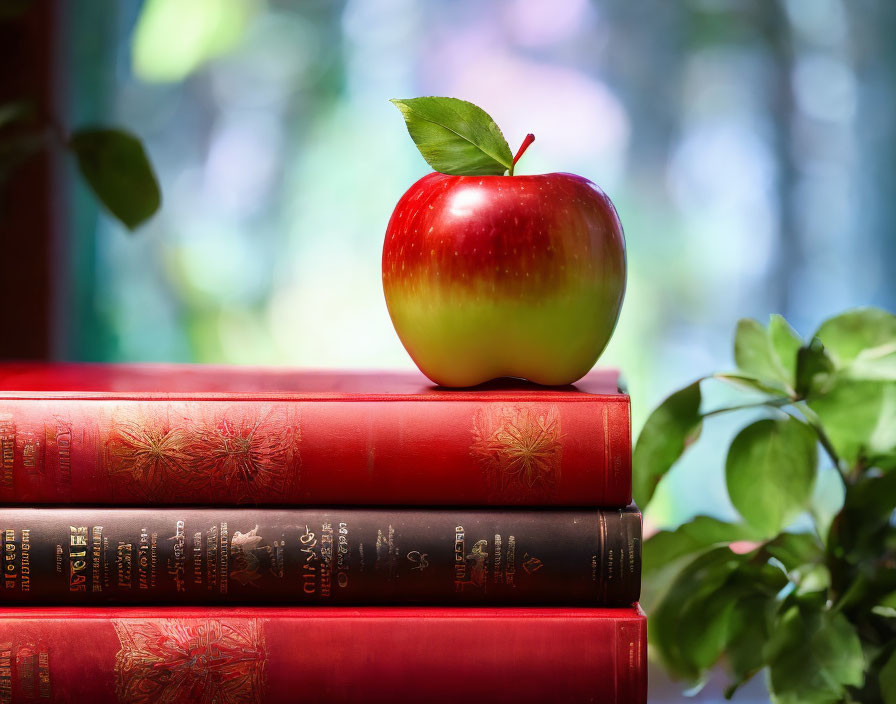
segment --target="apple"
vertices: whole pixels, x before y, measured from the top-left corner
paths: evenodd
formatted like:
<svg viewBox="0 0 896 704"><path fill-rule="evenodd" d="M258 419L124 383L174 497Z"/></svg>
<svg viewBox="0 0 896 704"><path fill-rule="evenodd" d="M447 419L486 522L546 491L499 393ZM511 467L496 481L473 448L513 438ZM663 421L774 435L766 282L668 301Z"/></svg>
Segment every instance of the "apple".
<svg viewBox="0 0 896 704"><path fill-rule="evenodd" d="M592 182L574 174L512 175L513 166L534 138L529 135L510 166L509 175L460 175L435 172L422 177L401 197L387 225L382 260L383 287L388 310L401 342L422 372L436 384L451 387L473 386L499 377L514 377L545 385L569 385L587 374L605 348L617 322L625 290L626 272L625 242L619 219L610 199Z"/></svg>

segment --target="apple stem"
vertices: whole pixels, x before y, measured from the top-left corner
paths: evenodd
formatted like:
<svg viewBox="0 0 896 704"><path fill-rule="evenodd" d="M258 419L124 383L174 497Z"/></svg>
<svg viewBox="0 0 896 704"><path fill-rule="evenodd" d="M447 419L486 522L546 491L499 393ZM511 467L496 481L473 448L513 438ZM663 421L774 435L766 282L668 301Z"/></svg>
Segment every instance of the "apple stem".
<svg viewBox="0 0 896 704"><path fill-rule="evenodd" d="M528 148L535 140L534 134L527 134L513 159L511 168L509 170L509 175L513 175L515 165Z"/></svg>

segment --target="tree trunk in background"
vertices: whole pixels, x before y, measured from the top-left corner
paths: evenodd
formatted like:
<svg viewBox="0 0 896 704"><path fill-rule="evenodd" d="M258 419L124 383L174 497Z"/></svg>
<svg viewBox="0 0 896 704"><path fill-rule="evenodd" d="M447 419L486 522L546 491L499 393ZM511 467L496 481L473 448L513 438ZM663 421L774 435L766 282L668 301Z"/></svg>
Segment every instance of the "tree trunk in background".
<svg viewBox="0 0 896 704"><path fill-rule="evenodd" d="M54 148L43 148L14 166L0 183L0 359L43 359L53 356L56 336L55 296L66 288L60 283L61 271L57 270L60 222L64 203L58 169L58 153ZM4 67L0 84L0 104L22 100L31 101L38 116L58 115L56 102L57 72L56 49L59 29L58 4L50 0L41 0L25 4L21 13L6 12L11 15L0 19L0 65Z"/></svg>

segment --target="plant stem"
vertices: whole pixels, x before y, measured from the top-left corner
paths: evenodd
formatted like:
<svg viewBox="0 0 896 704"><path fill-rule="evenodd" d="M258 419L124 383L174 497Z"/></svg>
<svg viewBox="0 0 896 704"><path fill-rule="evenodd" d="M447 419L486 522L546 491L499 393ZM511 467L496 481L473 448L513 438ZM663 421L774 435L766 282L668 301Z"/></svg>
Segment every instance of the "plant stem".
<svg viewBox="0 0 896 704"><path fill-rule="evenodd" d="M829 438L824 430L816 413L804 402L801 402L794 405L802 414L810 426L815 431L821 445L842 477L841 462L839 457Z"/></svg>
<svg viewBox="0 0 896 704"><path fill-rule="evenodd" d="M779 408L788 405L792 403L792 399L781 397L783 398L762 401L734 406L715 409L702 414L703 418L709 417L723 413L741 410L768 407Z"/></svg>
<svg viewBox="0 0 896 704"><path fill-rule="evenodd" d="M534 134L527 134L513 159L508 175L513 176L514 172L514 168L517 162L527 149L535 140Z"/></svg>

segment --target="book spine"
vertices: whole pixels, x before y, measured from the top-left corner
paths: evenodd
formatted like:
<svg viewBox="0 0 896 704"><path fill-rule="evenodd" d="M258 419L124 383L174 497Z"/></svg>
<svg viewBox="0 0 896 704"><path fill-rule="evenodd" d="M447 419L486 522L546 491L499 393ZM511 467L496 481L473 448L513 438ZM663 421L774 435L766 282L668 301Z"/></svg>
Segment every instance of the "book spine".
<svg viewBox="0 0 896 704"><path fill-rule="evenodd" d="M0 401L0 502L19 505L87 504L94 505L313 505L624 506L631 502L631 444L629 402L626 396L598 396L566 401L373 401L355 400L279 401L51 399L16 399Z"/></svg>
<svg viewBox="0 0 896 704"><path fill-rule="evenodd" d="M641 525L640 513L633 507L622 510L528 510L298 509L1 509L3 583L0 602L31 604L223 603L354 604L537 604L629 605L639 597Z"/></svg>
<svg viewBox="0 0 896 704"><path fill-rule="evenodd" d="M0 610L0 699L4 702L90 702L94 704L128 704L216 702L247 704L302 702L389 704L405 701L451 704L466 696L497 702L638 704L646 701L646 662L642 659L619 659L618 653L643 652L646 637L644 616L638 610L564 609L274 609L90 609L66 610L37 608Z"/></svg>

